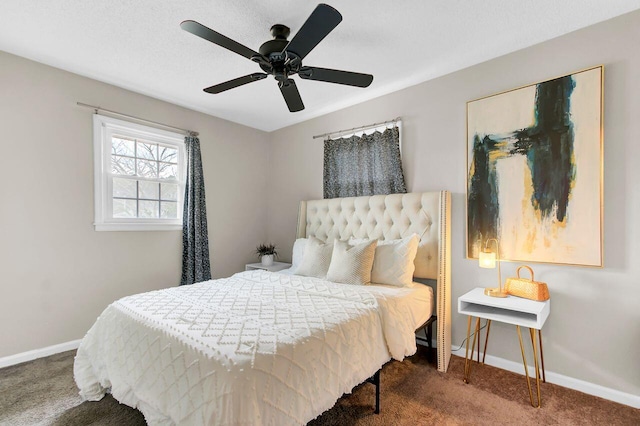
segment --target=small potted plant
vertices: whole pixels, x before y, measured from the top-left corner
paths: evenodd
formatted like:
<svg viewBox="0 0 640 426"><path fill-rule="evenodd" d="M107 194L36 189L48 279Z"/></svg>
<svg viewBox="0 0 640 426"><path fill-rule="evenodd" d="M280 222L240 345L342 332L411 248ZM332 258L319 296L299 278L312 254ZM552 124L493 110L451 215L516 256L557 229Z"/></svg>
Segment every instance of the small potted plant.
<svg viewBox="0 0 640 426"><path fill-rule="evenodd" d="M269 266L273 265L274 259L277 255L276 247L272 244L260 244L256 249L256 253L260 258L263 266Z"/></svg>

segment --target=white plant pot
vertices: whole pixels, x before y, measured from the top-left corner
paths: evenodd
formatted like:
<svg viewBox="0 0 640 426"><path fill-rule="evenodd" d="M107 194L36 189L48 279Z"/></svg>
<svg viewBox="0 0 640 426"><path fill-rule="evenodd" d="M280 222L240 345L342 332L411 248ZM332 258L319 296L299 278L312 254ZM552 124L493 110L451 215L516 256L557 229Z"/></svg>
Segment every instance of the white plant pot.
<svg viewBox="0 0 640 426"><path fill-rule="evenodd" d="M264 266L269 266L273 265L274 261L274 255L263 255L261 258L261 264Z"/></svg>

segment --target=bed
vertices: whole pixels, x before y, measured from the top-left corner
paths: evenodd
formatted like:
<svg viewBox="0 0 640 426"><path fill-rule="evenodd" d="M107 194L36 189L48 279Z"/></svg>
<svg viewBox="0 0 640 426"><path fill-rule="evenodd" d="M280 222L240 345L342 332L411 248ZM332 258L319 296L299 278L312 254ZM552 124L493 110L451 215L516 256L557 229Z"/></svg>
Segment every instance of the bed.
<svg viewBox="0 0 640 426"><path fill-rule="evenodd" d="M419 238L414 277L433 281L434 289L419 283L404 287L348 285L311 277L262 271L247 271L223 279L125 297L108 306L83 339L74 362L74 375L83 400L100 400L108 391L120 402L139 409L150 425L211 424L294 425L305 424L333 406L338 398L369 378L379 379L380 368L391 359L401 360L416 351L414 330L428 320L433 312L437 315L437 340L438 370L446 371L450 356L450 292L449 193L442 192L399 194L301 202L297 230L297 238L315 237L325 241L355 239L395 239L417 234Z"/></svg>

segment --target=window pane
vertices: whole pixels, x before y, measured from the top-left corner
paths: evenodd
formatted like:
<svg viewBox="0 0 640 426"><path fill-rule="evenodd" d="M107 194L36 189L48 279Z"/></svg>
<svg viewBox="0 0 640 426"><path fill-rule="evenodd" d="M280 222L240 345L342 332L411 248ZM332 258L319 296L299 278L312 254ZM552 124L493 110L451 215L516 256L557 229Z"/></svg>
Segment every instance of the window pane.
<svg viewBox="0 0 640 426"><path fill-rule="evenodd" d="M161 203L161 218L173 219L177 219L177 202L168 202L164 201L162 202Z"/></svg>
<svg viewBox="0 0 640 426"><path fill-rule="evenodd" d="M160 184L157 182L139 181L139 193L138 197L141 199L148 199L159 200L159 188Z"/></svg>
<svg viewBox="0 0 640 426"><path fill-rule="evenodd" d="M113 199L113 218L136 218L136 200L118 199Z"/></svg>
<svg viewBox="0 0 640 426"><path fill-rule="evenodd" d="M134 141L117 137L112 137L112 155L120 155L129 156L133 157L135 155L134 150Z"/></svg>
<svg viewBox="0 0 640 426"><path fill-rule="evenodd" d="M131 179L113 178L113 197L136 198L136 181Z"/></svg>
<svg viewBox="0 0 640 426"><path fill-rule="evenodd" d="M150 178L157 178L157 169L158 163L153 161L142 160L138 160L138 176Z"/></svg>
<svg viewBox="0 0 640 426"><path fill-rule="evenodd" d="M163 179L177 179L178 174L177 169L178 169L177 165L173 164L165 163L159 163L159 177Z"/></svg>
<svg viewBox="0 0 640 426"><path fill-rule="evenodd" d="M152 144L148 143L138 142L137 145L137 157L146 159L157 160L158 156L157 157L158 144Z"/></svg>
<svg viewBox="0 0 640 426"><path fill-rule="evenodd" d="M116 175L135 175L135 159L131 158L112 155L111 159L112 167L112 173Z"/></svg>
<svg viewBox="0 0 640 426"><path fill-rule="evenodd" d="M147 201L139 200L139 218L159 218L159 201Z"/></svg>
<svg viewBox="0 0 640 426"><path fill-rule="evenodd" d="M173 163L177 163L178 159L177 154L177 149L168 147L160 146L159 147L159 160L161 161Z"/></svg>
<svg viewBox="0 0 640 426"><path fill-rule="evenodd" d="M178 184L172 184L162 183L161 186L161 199L164 200L168 200L177 201L178 188Z"/></svg>

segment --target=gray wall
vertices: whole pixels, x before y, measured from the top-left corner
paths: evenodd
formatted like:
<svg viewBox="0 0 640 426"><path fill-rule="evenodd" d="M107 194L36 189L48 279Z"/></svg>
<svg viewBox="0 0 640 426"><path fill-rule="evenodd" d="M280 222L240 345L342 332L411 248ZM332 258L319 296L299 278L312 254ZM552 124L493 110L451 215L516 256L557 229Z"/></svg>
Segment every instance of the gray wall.
<svg viewBox="0 0 640 426"><path fill-rule="evenodd" d="M200 132L206 189L212 272L215 277L227 276L244 269L244 264L255 259L252 253L256 245L266 238L264 213L267 166L269 153L268 134L160 101L5 53L0 52L0 269L0 357L40 348L81 338L107 304L122 296L179 284L181 269L182 231L146 232L95 232L92 224L94 217L92 133L92 110L76 106L77 101L88 103Z"/></svg>
<svg viewBox="0 0 640 426"><path fill-rule="evenodd" d="M322 139L311 139L316 134L402 117L403 161L409 191L450 190L453 196L452 233L452 297L455 312L457 298L474 287L495 285L497 271L479 269L476 261L465 259L466 101L569 73L600 64L605 64L605 124L604 143L605 161L604 212L605 268L599 269L552 265L534 265L537 279L548 282L551 294L551 315L543 330L546 368L550 371L636 395L640 393L640 267L640 234L638 222L640 215L640 168L637 164L640 153L640 57L637 52L640 34L640 11L615 19L365 103L271 133L271 164L269 181L274 189L268 201L268 238L288 252L294 242L297 205L300 200L322 198ZM517 362L522 362L514 327L496 324L492 328L489 354ZM461 343L466 333L466 317L453 313L453 345ZM514 276L516 264L505 263L502 277Z"/></svg>

